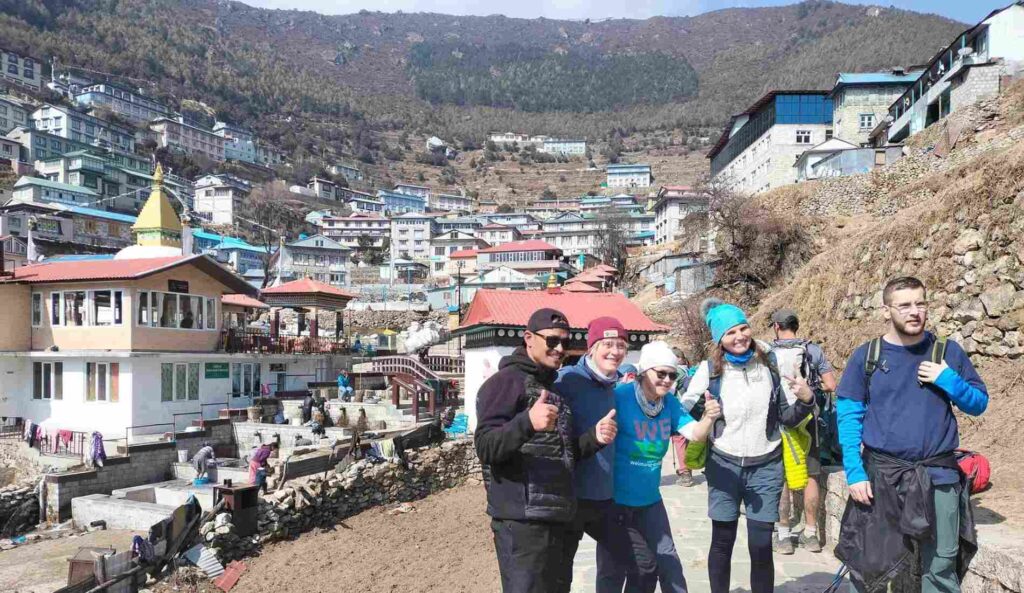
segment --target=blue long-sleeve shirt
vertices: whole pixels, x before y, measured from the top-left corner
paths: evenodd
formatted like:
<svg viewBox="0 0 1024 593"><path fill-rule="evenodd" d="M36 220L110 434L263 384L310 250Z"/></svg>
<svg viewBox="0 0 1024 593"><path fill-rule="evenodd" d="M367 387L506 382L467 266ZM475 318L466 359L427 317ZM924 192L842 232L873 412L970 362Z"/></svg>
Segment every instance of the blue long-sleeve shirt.
<svg viewBox="0 0 1024 593"><path fill-rule="evenodd" d="M947 343L945 360L949 368L944 370L933 384L921 384L917 378L917 370L921 362L929 361L935 337L929 332L919 344L907 347L883 341L879 363L869 382L864 372L867 344L858 348L849 359L838 390L837 406L840 443L842 447L848 484L868 480L860 455L861 444L903 459L918 461L959 447L958 428L952 409L954 405L967 414L979 415L987 408L988 396L984 383L960 346L952 341ZM954 483L959 479L955 471L942 468L930 468L933 482L940 485Z"/></svg>

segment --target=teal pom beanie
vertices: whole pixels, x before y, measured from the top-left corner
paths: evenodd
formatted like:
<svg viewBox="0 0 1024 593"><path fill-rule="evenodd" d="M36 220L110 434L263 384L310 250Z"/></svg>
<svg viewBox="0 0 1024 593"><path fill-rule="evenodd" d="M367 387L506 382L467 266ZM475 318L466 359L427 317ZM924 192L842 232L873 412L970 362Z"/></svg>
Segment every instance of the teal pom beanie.
<svg viewBox="0 0 1024 593"><path fill-rule="evenodd" d="M749 323L744 312L737 306L725 303L718 299L708 298L701 304L701 311L712 335L713 343L718 344L727 331L736 326Z"/></svg>

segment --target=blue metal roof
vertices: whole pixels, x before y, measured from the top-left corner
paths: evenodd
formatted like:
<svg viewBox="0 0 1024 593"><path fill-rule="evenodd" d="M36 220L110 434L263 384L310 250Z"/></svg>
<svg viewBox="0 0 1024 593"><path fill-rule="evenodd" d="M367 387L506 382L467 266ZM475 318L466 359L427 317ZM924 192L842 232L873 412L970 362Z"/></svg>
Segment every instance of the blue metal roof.
<svg viewBox="0 0 1024 593"><path fill-rule="evenodd" d="M223 236L197 228L192 230L194 237L217 243L211 248L216 249L223 249L227 250L234 249L256 252L261 254L267 251L263 248L257 247L250 244L241 239Z"/></svg>
<svg viewBox="0 0 1024 593"><path fill-rule="evenodd" d="M110 260L114 258L114 254L71 254L67 255L62 255L54 257L49 257L45 259L45 263L64 262L86 261L95 260Z"/></svg>
<svg viewBox="0 0 1024 593"><path fill-rule="evenodd" d="M80 206L68 206L67 210L75 213L98 218L103 218L120 222L134 224L137 217L129 215Z"/></svg>
<svg viewBox="0 0 1024 593"><path fill-rule="evenodd" d="M898 75L888 72L848 73L840 73L835 86L859 84L912 84L920 75L921 71L914 71L909 73Z"/></svg>

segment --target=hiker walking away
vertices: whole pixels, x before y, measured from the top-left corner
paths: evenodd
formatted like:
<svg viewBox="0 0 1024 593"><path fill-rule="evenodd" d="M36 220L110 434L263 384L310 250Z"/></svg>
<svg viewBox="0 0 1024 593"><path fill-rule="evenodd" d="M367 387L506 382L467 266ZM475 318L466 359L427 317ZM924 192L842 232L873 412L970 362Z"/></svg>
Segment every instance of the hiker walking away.
<svg viewBox="0 0 1024 593"><path fill-rule="evenodd" d="M672 435L673 457L677 478L677 484L684 487L690 487L694 485L692 474L692 470L685 465L686 448L687 440L681 435ZM681 400L690 382L695 371L695 367L691 367L687 358L680 348L675 347L671 349L678 361L677 368L678 376L675 387L674 395ZM696 419L700 419L703 408L699 401L695 408L687 411Z"/></svg>
<svg viewBox="0 0 1024 593"><path fill-rule="evenodd" d="M596 561L596 592L622 593L621 579L616 590L614 580L616 559L629 550L622 538L614 537L614 494L613 471L615 456L613 441L592 457L577 463L574 476L575 493L578 505L575 517L569 527L562 563L562 591L568 593L571 586L573 563L580 541L585 532L597 542ZM578 439L615 409L615 387L622 377L618 371L628 351L628 335L622 324L613 317L600 317L590 322L587 334L588 351L576 364L561 368L553 389L562 396L570 408L572 421L572 437Z"/></svg>
<svg viewBox="0 0 1024 593"><path fill-rule="evenodd" d="M839 435L843 450L843 463L850 492L835 555L851 569L851 579L860 591L884 590L887 582L912 555L910 539L916 540L921 553L922 593L959 593L961 580L977 546L966 478L958 467L955 452L959 444L958 427L952 406L973 417L985 412L988 402L987 389L962 348L925 330L928 314L925 285L915 277L903 277L890 280L883 289L883 317L890 323L886 334L858 347L849 359L838 389Z"/></svg>
<svg viewBox="0 0 1024 593"><path fill-rule="evenodd" d="M821 454L822 433L819 418L824 412L825 407L831 408L829 399L836 388L836 380L834 371L820 346L806 339L797 337L799 320L795 310L781 309L772 314L771 321L776 338L772 344L782 376L792 376L796 368L815 394L815 408L813 417L808 420L805 426L793 429L808 432L809 445L806 455L807 484L803 490L790 490L787 484L783 489L777 540L775 550L788 556L796 552L792 537L790 510L802 492L805 527L799 538L799 543L811 552L818 553L822 548L817 532L821 498L819 480L822 465Z"/></svg>
<svg viewBox="0 0 1024 593"><path fill-rule="evenodd" d="M191 461L196 474L196 479L208 477L209 468L214 465L216 462L213 446L208 442L203 442L201 447L193 457Z"/></svg>
<svg viewBox="0 0 1024 593"><path fill-rule="evenodd" d="M614 440L616 429L612 415L608 415L577 439L572 438L571 410L554 389L554 381L570 341L568 320L561 312L547 308L533 312L527 324L522 345L499 362L499 371L485 381L478 392L475 446L482 465L487 498L487 512L492 518L491 524L504 593L546 593L562 591L561 567L571 521L575 518L577 504L573 484L573 471L577 460L589 457Z"/></svg>
<svg viewBox="0 0 1024 593"><path fill-rule="evenodd" d="M615 409L621 426L615 444L614 498L617 505L617 522L621 526L632 549L627 557L620 557L620 565L626 569L626 592L653 593L659 582L662 593L685 593L687 589L683 568L674 545L672 531L660 492L662 460L669 450L672 435L678 433L693 441L704 441L710 432L714 421L721 417L721 408L715 400L707 402L703 419L698 422L693 419L673 393L678 375L676 356L664 341L656 341L642 347L638 368L638 376L636 382L620 384L615 391ZM611 590L622 591L622 576L618 576L617 588Z"/></svg>
<svg viewBox="0 0 1024 593"><path fill-rule="evenodd" d="M721 404L722 418L715 422L709 441L705 470L708 487L709 515L713 525L708 564L711 593L729 592L732 553L737 533L740 504L745 506L750 564L751 593L769 593L773 592L775 575L772 551L773 527L779 516L779 506L784 479L780 427L796 426L813 411L813 392L802 377L782 378L774 355L766 345L754 341L751 328L744 313L740 308L717 299L708 299L700 306L714 344L709 360L701 363L684 396L683 408L691 409L698 399L714 398ZM788 403L790 394L796 398L793 404Z"/></svg>

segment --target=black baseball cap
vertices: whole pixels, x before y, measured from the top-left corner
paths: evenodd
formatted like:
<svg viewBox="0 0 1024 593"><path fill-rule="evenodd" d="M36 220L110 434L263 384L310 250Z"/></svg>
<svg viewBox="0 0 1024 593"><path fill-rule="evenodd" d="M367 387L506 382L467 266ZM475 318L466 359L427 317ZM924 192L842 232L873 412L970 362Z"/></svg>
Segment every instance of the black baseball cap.
<svg viewBox="0 0 1024 593"><path fill-rule="evenodd" d="M786 324L791 321L799 321L796 311L791 309L779 309L772 314L770 319L772 323Z"/></svg>
<svg viewBox="0 0 1024 593"><path fill-rule="evenodd" d="M570 326L565 315L559 311L549 308L543 308L534 312L530 317L526 329L531 332L535 333L542 330L549 329L560 329L571 330Z"/></svg>

